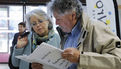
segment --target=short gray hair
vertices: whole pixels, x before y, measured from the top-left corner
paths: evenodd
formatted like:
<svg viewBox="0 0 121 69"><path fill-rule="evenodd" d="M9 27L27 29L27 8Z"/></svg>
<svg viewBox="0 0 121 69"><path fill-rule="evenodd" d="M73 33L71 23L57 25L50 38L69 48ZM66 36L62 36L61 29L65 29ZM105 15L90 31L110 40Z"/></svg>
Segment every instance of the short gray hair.
<svg viewBox="0 0 121 69"><path fill-rule="evenodd" d="M51 13L55 11L61 14L65 14L63 13L70 11L75 11L76 12L76 16L77 18L81 16L79 15L82 15L82 9L83 11L82 7L82 3L78 0L51 0L48 4L48 11Z"/></svg>
<svg viewBox="0 0 121 69"><path fill-rule="evenodd" d="M35 9L25 15L26 21L26 25L28 30L31 31L32 31L32 27L30 21L30 17L32 16L43 17L44 19L49 21L48 30L50 30L54 27L53 26L52 22L47 14L43 11L39 9Z"/></svg>

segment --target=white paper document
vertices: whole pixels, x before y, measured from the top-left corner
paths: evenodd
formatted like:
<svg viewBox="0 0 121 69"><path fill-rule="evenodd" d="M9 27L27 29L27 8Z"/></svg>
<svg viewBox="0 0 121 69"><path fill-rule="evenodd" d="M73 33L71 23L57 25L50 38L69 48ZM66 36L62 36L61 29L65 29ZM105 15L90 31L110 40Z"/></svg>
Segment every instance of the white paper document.
<svg viewBox="0 0 121 69"><path fill-rule="evenodd" d="M70 66L72 63L64 59L62 59L61 54L61 53L64 51L53 46L46 43L43 43L37 47L33 52L33 53L27 56L28 55L24 55L16 56L16 58L26 61L31 63L34 62L40 63L44 65L49 65L58 69L67 69L69 65Z"/></svg>

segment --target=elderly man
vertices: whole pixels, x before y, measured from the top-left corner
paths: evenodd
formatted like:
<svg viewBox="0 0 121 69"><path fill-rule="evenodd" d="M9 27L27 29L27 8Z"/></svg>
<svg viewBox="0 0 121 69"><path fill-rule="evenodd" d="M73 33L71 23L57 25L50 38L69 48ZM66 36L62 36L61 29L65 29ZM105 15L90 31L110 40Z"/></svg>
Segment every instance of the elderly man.
<svg viewBox="0 0 121 69"><path fill-rule="evenodd" d="M68 69L121 69L121 47L121 42L119 38L112 32L110 30L105 24L97 20L94 20L88 17L83 11L81 2L78 0L52 0L48 5L48 9L54 16L56 20L56 24L63 30L61 31L68 33L68 35L65 42L64 43L63 48L65 49L63 53L62 52L62 57L73 63Z"/></svg>

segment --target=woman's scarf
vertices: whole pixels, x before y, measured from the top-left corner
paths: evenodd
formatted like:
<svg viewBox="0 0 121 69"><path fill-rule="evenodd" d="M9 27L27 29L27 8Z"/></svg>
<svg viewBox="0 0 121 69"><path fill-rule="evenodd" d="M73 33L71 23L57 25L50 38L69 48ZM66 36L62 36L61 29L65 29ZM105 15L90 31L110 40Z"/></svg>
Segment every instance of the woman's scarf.
<svg viewBox="0 0 121 69"><path fill-rule="evenodd" d="M34 50L36 48L38 48L36 47L42 43L42 42L46 42L47 43L51 37L52 38L54 35L54 30L49 30L49 31L48 35L46 35L42 37L37 34L38 33L33 32L33 44L32 49Z"/></svg>

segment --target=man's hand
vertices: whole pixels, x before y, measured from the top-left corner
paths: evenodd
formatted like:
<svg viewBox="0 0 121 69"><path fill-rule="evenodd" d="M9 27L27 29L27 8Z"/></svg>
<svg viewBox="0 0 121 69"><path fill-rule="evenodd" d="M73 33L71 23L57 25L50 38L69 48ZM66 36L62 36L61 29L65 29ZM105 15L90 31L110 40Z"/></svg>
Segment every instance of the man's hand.
<svg viewBox="0 0 121 69"><path fill-rule="evenodd" d="M67 50L66 48L62 54L62 57L67 60L74 63L78 63L79 62L80 52L81 51L79 51L75 48L67 48Z"/></svg>
<svg viewBox="0 0 121 69"><path fill-rule="evenodd" d="M19 36L18 39L17 44L17 48L22 48L26 46L28 42L28 37L27 36L22 38Z"/></svg>
<svg viewBox="0 0 121 69"><path fill-rule="evenodd" d="M43 65L38 63L32 63L31 65L32 69L43 69Z"/></svg>

